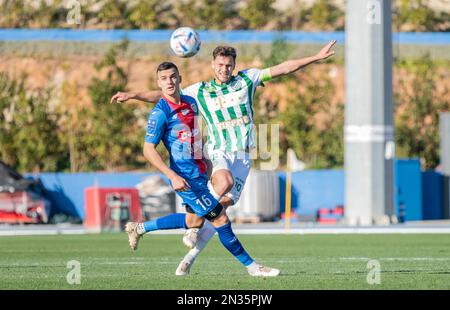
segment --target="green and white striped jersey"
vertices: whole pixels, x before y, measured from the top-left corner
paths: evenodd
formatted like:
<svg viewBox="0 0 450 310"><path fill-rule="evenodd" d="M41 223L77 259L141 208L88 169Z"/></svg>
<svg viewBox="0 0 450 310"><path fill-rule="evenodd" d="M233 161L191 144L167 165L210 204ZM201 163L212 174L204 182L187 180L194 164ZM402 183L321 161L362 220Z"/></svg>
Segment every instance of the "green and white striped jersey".
<svg viewBox="0 0 450 310"><path fill-rule="evenodd" d="M228 83L220 85L217 84L214 79L209 82L201 82L188 86L182 90L182 94L195 98L200 112L204 119L208 129L208 140L207 145L208 151L217 150L222 150L228 152L247 150L255 147L255 140L256 136L253 121L253 99L256 87L271 79L270 73L270 69L259 70L253 68L239 71L237 75L232 77Z"/></svg>

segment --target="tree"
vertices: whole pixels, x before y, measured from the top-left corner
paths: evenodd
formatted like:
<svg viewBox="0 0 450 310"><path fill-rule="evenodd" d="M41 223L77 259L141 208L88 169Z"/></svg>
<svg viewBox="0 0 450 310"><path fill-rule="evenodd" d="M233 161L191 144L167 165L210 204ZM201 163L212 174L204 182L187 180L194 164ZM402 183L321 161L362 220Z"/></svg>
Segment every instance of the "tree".
<svg viewBox="0 0 450 310"><path fill-rule="evenodd" d="M399 68L406 71L406 76L400 80L398 87L395 88L396 114L396 130L397 156L402 157L417 157L422 159L424 167L429 169L434 168L439 164L439 112L450 110L450 103L440 98L443 98L436 94L436 84L437 74L436 65L431 59L429 55L416 60L406 60L400 63Z"/></svg>
<svg viewBox="0 0 450 310"><path fill-rule="evenodd" d="M28 22L28 27L35 28L54 28L59 25L60 21L66 23L66 18L67 12L61 0L55 0L50 4L44 0L40 0L37 7L32 9L32 13L31 17Z"/></svg>
<svg viewBox="0 0 450 310"><path fill-rule="evenodd" d="M259 29L263 27L270 21L276 17L277 12L272 6L276 0L249 0L246 7L245 7L239 11L239 15L245 20L249 28L254 29Z"/></svg>
<svg viewBox="0 0 450 310"><path fill-rule="evenodd" d="M263 59L264 68L268 68L279 64L287 60L292 51L292 48L282 36L279 36L272 42L271 51L269 55ZM281 83L293 78L293 75L287 75L276 79L272 82L277 83Z"/></svg>
<svg viewBox="0 0 450 310"><path fill-rule="evenodd" d="M110 105L109 101L112 95L118 91L126 90L128 79L127 72L118 65L117 60L119 55L124 55L128 47L128 41L124 41L119 44L114 46L108 51L103 60L96 64L97 72L106 74L105 78L93 77L88 88L90 96L92 100L92 108L81 109L79 119L87 123L82 128L82 133L83 139L80 144L87 148L86 151L90 156L90 160L86 169L93 170L103 169L112 170L123 166L134 167L143 165L135 155L141 153L142 145L142 140L144 135L143 128L138 128L138 118L142 116L136 113L133 105L121 104L116 104Z"/></svg>
<svg viewBox="0 0 450 310"><path fill-rule="evenodd" d="M52 89L42 89L33 94L27 93L25 85L27 76L23 76L19 79L12 79L2 72L0 75L0 94L1 128L0 143L2 147L0 149L0 155L3 160L14 168L20 171L25 172L58 171L67 168L68 164L68 154L58 135L58 121L59 115L54 111L49 108L49 103L52 93Z"/></svg>
<svg viewBox="0 0 450 310"><path fill-rule="evenodd" d="M32 15L31 12L32 11L28 4L21 1L13 0L4 0L0 5L2 14L0 14L0 27L11 28L15 28L26 27Z"/></svg>
<svg viewBox="0 0 450 310"><path fill-rule="evenodd" d="M0 159L15 168L18 161L15 150L14 139L18 129L15 125L15 121L14 117L17 113L16 105L18 98L17 93L21 92L23 97L24 88L24 78L17 80L10 79L6 73L0 72L0 133L1 131L0 140Z"/></svg>
<svg viewBox="0 0 450 310"><path fill-rule="evenodd" d="M165 21L165 15L172 10L172 4L168 3L163 3L158 0L140 0L137 4L130 8L129 19L133 26L140 29L158 29L167 28L167 24Z"/></svg>
<svg viewBox="0 0 450 310"><path fill-rule="evenodd" d="M176 15L178 20L178 26L188 26L199 29L222 29L227 28L227 20L235 14L233 6L229 4L227 0L188 0L186 1L179 1L175 6Z"/></svg>
<svg viewBox="0 0 450 310"><path fill-rule="evenodd" d="M330 103L334 92L334 88L330 80L322 76L321 82L306 76L299 83L304 86L304 90L299 89L298 86L289 86L289 92L291 95L286 110L279 114L278 120L282 127L283 138L281 144L281 152L284 159L288 148L292 148L300 160L304 161L310 168L330 168L342 166L343 162L343 126L344 122L343 111L343 105L339 104L334 106Z"/></svg>
<svg viewBox="0 0 450 310"><path fill-rule="evenodd" d="M120 28L130 28L128 20L129 11L127 7L127 1L119 0L106 0L103 4L97 15L99 22L104 24L107 28L111 28L115 29Z"/></svg>
<svg viewBox="0 0 450 310"><path fill-rule="evenodd" d="M394 24L397 25L397 29L404 31L431 31L435 30L436 14L432 9L425 4L423 0L399 0L394 8Z"/></svg>
<svg viewBox="0 0 450 310"><path fill-rule="evenodd" d="M343 104L331 104L334 91L334 86L325 73L316 78L306 71L300 75L290 74L273 80L267 83L274 84L281 84L285 87L288 98L285 111L280 112L280 97L276 95L265 96L261 91L256 93L254 104L254 120L256 124L280 123L280 133L280 153L283 162L288 148L292 148L300 159L313 168L327 168L343 166L343 135L344 113ZM288 59L291 51L284 38L278 38L272 44L271 53L263 59L263 68L271 67Z"/></svg>
<svg viewBox="0 0 450 310"><path fill-rule="evenodd" d="M343 29L343 25L336 27L336 23L340 17L344 17L344 12L330 2L326 0L319 0L314 2L312 6L306 13L310 22L315 26L321 29Z"/></svg>
<svg viewBox="0 0 450 310"><path fill-rule="evenodd" d="M279 30L289 30L293 31L298 30L304 30L305 23L307 22L306 15L309 12L305 4L300 0L295 0L290 6L290 7L280 14L279 23Z"/></svg>
<svg viewBox="0 0 450 310"><path fill-rule="evenodd" d="M253 118L255 124L269 124L275 121L279 111L278 98L274 98L273 96L262 96L262 90L256 92L253 102L253 109L254 113ZM260 55L263 59L263 67L268 68L281 63L289 58L290 50L285 39L281 37L275 39L272 43L270 54L265 57ZM279 77L269 82L271 84L276 84L285 82L293 78L292 74L285 76Z"/></svg>

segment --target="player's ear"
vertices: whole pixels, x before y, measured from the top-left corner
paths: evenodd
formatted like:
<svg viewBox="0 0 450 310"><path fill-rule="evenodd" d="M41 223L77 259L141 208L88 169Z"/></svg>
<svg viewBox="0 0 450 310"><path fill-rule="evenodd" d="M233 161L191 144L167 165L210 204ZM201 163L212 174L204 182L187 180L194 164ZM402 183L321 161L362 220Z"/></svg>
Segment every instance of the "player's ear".
<svg viewBox="0 0 450 310"><path fill-rule="evenodd" d="M212 60L211 63L211 68L214 69L215 68L214 64L214 60Z"/></svg>
<svg viewBox="0 0 450 310"><path fill-rule="evenodd" d="M181 85L182 81L182 77L183 76L179 75L179 82Z"/></svg>
<svg viewBox="0 0 450 310"><path fill-rule="evenodd" d="M232 62L231 71L235 71L234 70L236 66L236 63L234 59L235 58L231 58Z"/></svg>

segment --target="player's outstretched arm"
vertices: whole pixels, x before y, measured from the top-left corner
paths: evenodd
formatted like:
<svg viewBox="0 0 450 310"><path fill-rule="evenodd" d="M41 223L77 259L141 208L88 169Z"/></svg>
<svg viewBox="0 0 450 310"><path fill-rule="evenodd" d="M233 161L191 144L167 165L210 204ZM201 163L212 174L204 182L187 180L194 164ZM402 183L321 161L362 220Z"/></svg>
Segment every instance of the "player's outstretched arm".
<svg viewBox="0 0 450 310"><path fill-rule="evenodd" d="M335 54L335 53L332 49L336 42L336 40L333 40L323 47L316 55L304 58L292 60L288 60L282 63L275 66L269 68L271 77L273 78L292 73L313 63L322 60L326 59L331 56Z"/></svg>
<svg viewBox="0 0 450 310"><path fill-rule="evenodd" d="M143 153L145 158L171 181L174 190L179 191L184 191L189 190L190 186L186 180L178 175L173 170L168 167L159 154L156 149L156 145L152 143L145 142L144 147Z"/></svg>
<svg viewBox="0 0 450 310"><path fill-rule="evenodd" d="M118 92L114 95L111 98L110 103L112 103L116 101L120 103L125 102L131 99L133 99L151 103L156 103L161 98L162 94L163 93L159 90L154 90L156 91L150 91L133 93L129 92Z"/></svg>

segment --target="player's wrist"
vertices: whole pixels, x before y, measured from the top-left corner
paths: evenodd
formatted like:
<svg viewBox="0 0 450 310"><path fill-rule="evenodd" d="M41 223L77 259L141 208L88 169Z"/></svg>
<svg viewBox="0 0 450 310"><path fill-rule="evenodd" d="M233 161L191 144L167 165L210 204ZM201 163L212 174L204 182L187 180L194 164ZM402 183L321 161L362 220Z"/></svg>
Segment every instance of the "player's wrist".
<svg viewBox="0 0 450 310"><path fill-rule="evenodd" d="M319 61L323 59L323 57L321 57L321 55L319 53L315 55L312 57L312 62L314 62Z"/></svg>
<svg viewBox="0 0 450 310"><path fill-rule="evenodd" d="M168 180L172 181L178 177L178 175L173 171L171 171L166 174L166 176L170 179Z"/></svg>

